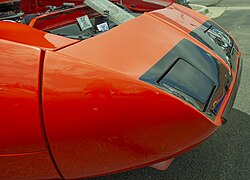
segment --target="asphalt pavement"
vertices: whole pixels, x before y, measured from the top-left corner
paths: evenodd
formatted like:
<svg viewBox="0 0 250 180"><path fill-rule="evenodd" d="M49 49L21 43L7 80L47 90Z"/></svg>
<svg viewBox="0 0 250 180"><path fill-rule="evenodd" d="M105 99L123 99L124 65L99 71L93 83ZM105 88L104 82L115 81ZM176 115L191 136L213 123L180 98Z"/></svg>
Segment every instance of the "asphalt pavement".
<svg viewBox="0 0 250 180"><path fill-rule="evenodd" d="M250 6L250 0L190 0L191 3L203 5L208 6L218 6L216 7L224 6L222 7L227 6Z"/></svg>
<svg viewBox="0 0 250 180"><path fill-rule="evenodd" d="M214 20L232 34L240 45L244 62L241 84L239 90L234 107L230 115L228 123L220 128L212 137L195 149L176 158L175 160L168 170L164 171L158 171L148 167L131 171L92 179L91 180L156 180L181 180L185 179L190 180L250 180L250 8L245 8L250 6L250 0L191 0L191 2L205 5L225 7L246 7L244 8L232 8L226 11L219 17Z"/></svg>

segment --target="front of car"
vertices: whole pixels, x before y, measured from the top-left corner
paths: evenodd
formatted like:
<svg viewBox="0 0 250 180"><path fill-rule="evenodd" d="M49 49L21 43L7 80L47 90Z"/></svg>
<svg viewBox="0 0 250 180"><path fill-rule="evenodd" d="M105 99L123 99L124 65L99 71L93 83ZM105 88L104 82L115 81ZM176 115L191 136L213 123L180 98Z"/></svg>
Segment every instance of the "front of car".
<svg viewBox="0 0 250 180"><path fill-rule="evenodd" d="M171 74L175 81L179 78L181 83L173 82L168 80L168 86L175 86L176 90L186 91L186 94L190 94L186 97L190 100L190 95L192 100L196 95L196 101L199 95L200 100L197 104L193 102L193 105L197 107L212 119L215 120L218 118L220 122L225 123L231 106L238 88L242 64L241 53L237 43L233 39L230 35L217 24L211 20L204 17L199 18L200 15L195 13L177 4L173 5L174 9L168 8L164 10L155 11L150 14L155 17L167 23L171 20L176 26L182 30L192 38L192 44L186 40L183 40L172 50L175 55L174 59L190 59L186 61L200 70L199 71L205 76L194 73L194 76L189 78L190 85L186 84L186 87L183 87L183 81L184 77L176 77L176 75ZM222 107L223 101L226 105L231 92L233 88L233 95L223 115L224 108ZM148 74L146 74L141 78L147 81L152 81L152 79L147 79ZM195 78L195 76L200 77L200 81L196 78L196 83L190 80ZM200 82L204 82L208 78L211 80L206 81L205 85ZM170 18L169 14L172 14L174 18ZM202 49L207 49L206 52L200 49L202 47ZM174 58L171 55L168 59ZM186 51L182 51L185 47ZM202 59L205 60L202 64ZM201 43L203 46L198 45ZM207 60L209 59L215 59L213 60ZM188 67L186 63L185 67ZM163 86L158 84L157 86ZM195 90L197 92L195 96ZM203 104L201 101L203 98Z"/></svg>
<svg viewBox="0 0 250 180"><path fill-rule="evenodd" d="M126 8L120 8L113 3L105 0L85 0L85 5L59 9L32 18L27 25L10 22L1 22L7 28L0 27L5 36L0 36L4 43L11 41L14 45L23 44L24 48L34 46L40 55L36 62L39 66L38 77L37 99L46 143L52 162L60 177L68 179L92 177L148 166L164 170L175 157L195 147L205 140L225 122L232 106L239 85L242 65L240 49L232 37L213 21L185 7L175 4L163 9L141 14L132 12ZM32 42L27 39L31 36L35 38ZM19 60L18 56L12 59ZM11 51L6 49L3 53ZM22 31L16 27L22 27Z"/></svg>
<svg viewBox="0 0 250 180"><path fill-rule="evenodd" d="M226 32L209 19L197 14L186 8L175 4L164 9L146 13L137 17L123 15L120 19L119 13L112 15L112 11L103 5L97 7L92 0L89 5L101 14L105 9L110 12L109 17L113 22L118 19L125 22L117 21L118 26L114 26L106 20L99 22L101 24L105 23L109 30L57 51L64 59L60 63L52 52L45 58L44 73L44 106L45 122L54 156L65 177L72 179L76 173L80 177L90 177L145 166L152 166L162 170L176 156L198 145L211 135L225 120L240 79L241 66L240 53L238 46ZM65 135L66 130L74 141L63 142L61 138ZM63 119L64 124L59 126L55 119ZM216 37L209 35L209 31L218 32ZM74 172L65 163L72 164ZM60 83L62 79L67 79L66 83ZM83 174L82 169L89 169ZM220 42L229 43L222 46ZM76 104L73 99L78 99ZM67 60L71 57L75 60ZM62 62L65 66L59 66ZM94 22L90 17L90 22Z"/></svg>

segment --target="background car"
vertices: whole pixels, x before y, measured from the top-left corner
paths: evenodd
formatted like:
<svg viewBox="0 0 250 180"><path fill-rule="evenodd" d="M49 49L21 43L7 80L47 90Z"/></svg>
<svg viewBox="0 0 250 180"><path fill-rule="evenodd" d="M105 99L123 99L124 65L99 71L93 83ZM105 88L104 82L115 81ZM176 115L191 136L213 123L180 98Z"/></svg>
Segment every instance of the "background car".
<svg viewBox="0 0 250 180"><path fill-rule="evenodd" d="M150 11L163 8L173 3L173 0L121 0L112 0L113 3L119 4L121 3L128 8L134 11L141 12ZM64 2L65 3L74 3L75 5L79 5L83 4L83 0L42 0L44 1L38 0L22 0L22 10L27 14L39 13L44 12L47 10L46 6L62 6Z"/></svg>

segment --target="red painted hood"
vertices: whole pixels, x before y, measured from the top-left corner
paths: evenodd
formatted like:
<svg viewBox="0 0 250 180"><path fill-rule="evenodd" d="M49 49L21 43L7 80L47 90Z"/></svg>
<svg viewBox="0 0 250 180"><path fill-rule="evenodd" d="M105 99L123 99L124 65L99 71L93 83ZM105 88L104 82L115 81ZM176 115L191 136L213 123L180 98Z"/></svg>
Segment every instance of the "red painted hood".
<svg viewBox="0 0 250 180"><path fill-rule="evenodd" d="M197 17L197 20L175 9L180 6L175 7L171 6L162 10L150 12L144 14L101 35L88 39L73 45L60 50L58 52L74 58L83 60L88 62L94 64L126 74L133 77L138 78L155 64L184 38L194 41L189 34L191 31L201 25L206 20ZM215 53L210 50L212 55Z"/></svg>

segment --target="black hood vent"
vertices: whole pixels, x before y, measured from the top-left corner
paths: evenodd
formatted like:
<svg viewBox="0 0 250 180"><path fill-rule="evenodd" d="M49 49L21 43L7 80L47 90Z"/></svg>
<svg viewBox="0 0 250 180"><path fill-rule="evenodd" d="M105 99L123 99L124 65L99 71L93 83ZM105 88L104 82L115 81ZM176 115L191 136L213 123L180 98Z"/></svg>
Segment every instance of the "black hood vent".
<svg viewBox="0 0 250 180"><path fill-rule="evenodd" d="M156 64L143 75L139 79L151 84L169 93L174 95L183 100L189 103L199 110L205 113L210 116L215 116L217 113L224 96L228 89L228 87L231 83L231 73L215 58L198 46L186 39L184 39L178 44Z"/></svg>

